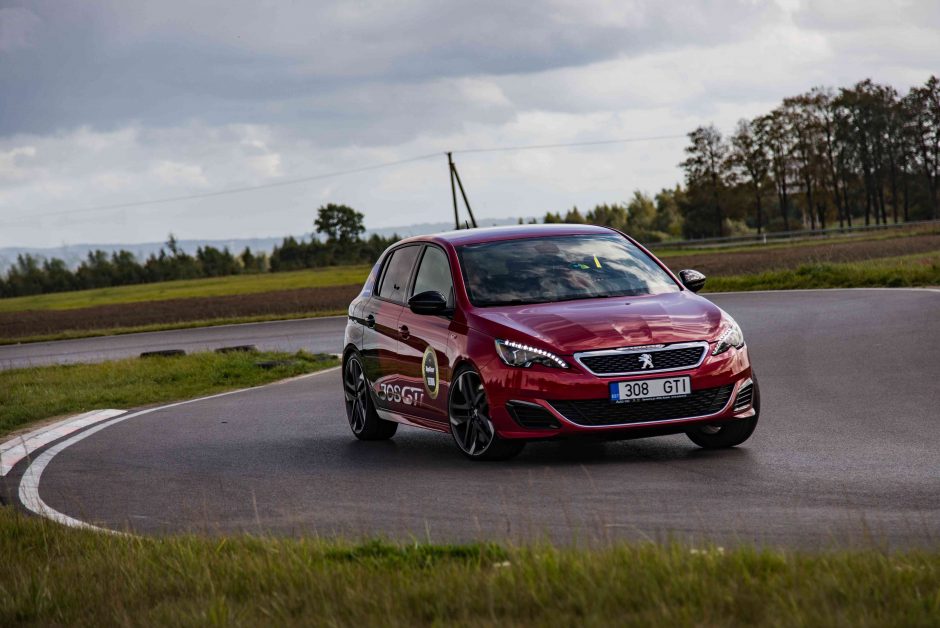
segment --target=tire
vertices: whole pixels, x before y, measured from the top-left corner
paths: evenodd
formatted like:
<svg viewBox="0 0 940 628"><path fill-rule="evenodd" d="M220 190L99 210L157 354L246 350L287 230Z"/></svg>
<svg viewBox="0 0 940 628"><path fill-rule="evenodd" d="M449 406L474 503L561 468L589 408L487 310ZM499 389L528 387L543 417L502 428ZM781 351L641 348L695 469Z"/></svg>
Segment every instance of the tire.
<svg viewBox="0 0 940 628"><path fill-rule="evenodd" d="M461 367L457 371L451 385L448 407L452 438L457 446L464 455L473 460L503 460L511 458L519 454L525 446L525 441L504 439L497 434L490 418L488 404L480 375L470 367Z"/></svg>
<svg viewBox="0 0 940 628"><path fill-rule="evenodd" d="M343 378L344 394L347 417L351 429L356 438L367 441L390 439L397 431L398 423L381 419L376 412L371 396L367 379L358 353L353 353L347 358L343 368Z"/></svg>
<svg viewBox="0 0 940 628"><path fill-rule="evenodd" d="M717 449L732 448L745 442L753 433L757 425L760 412L760 391L756 376L752 376L754 383L754 395L752 404L756 414L752 418L732 421L725 421L711 425L702 425L688 431L687 435L692 442L705 449Z"/></svg>

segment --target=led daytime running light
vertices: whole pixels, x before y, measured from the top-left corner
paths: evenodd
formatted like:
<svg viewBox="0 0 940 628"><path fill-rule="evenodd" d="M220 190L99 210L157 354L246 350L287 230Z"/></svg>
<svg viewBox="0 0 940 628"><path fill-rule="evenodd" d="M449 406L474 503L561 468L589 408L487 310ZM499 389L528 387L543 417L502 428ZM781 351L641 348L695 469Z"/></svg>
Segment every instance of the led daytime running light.
<svg viewBox="0 0 940 628"><path fill-rule="evenodd" d="M729 325L717 339L717 344L720 346L726 343L730 336L733 334L734 330L733 326Z"/></svg>
<svg viewBox="0 0 940 628"><path fill-rule="evenodd" d="M744 345L744 339L742 331L735 321L728 319L725 329L719 336L716 341L714 349L711 354L714 356L728 351L731 347L740 348Z"/></svg>
<svg viewBox="0 0 940 628"><path fill-rule="evenodd" d="M522 364L513 363L506 359L503 354L499 349L500 346L519 351L530 353L550 361L556 366L563 368L568 368L568 364L555 354L533 346L508 340L496 340L497 347L497 351L502 359L508 364L512 366L527 366L533 361L530 360Z"/></svg>

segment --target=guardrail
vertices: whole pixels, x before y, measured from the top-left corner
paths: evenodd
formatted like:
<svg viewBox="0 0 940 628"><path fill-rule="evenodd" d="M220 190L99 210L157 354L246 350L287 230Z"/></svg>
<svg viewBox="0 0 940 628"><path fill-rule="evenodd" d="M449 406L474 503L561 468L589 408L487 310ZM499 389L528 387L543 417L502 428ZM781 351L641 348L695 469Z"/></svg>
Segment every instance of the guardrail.
<svg viewBox="0 0 940 628"><path fill-rule="evenodd" d="M832 236L873 231L914 229L923 227L936 226L940 227L940 220L925 220L900 223L869 225L811 230L796 230L736 236L643 243L648 249L718 248L739 245L759 245L788 240L813 239L821 239Z"/></svg>

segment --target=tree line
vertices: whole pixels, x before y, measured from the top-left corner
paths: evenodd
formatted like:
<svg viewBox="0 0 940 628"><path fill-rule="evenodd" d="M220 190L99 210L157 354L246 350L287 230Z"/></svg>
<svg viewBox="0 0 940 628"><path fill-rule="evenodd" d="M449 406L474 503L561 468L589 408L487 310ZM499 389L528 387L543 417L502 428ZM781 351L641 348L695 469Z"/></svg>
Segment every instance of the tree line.
<svg viewBox="0 0 940 628"><path fill-rule="evenodd" d="M940 218L940 79L933 75L922 85L911 88L903 97L895 88L868 79L838 90L822 86L783 100L774 110L751 119L741 119L730 137L724 137L713 125L701 126L688 134L687 158L680 164L686 176L683 183L652 196L638 191L625 203L599 205L583 214L577 207L565 212L547 212L542 221L599 224L621 229L645 242L821 228L932 219ZM268 255L246 249L238 255L209 246L200 247L193 256L181 250L172 235L162 250L141 262L129 251L92 251L73 271L63 260L21 255L0 281L0 298L169 280L291 270L343 264L372 263L398 236L362 238L364 215L345 205L329 204L319 208L314 225L320 237L307 240L288 237Z"/></svg>
<svg viewBox="0 0 940 628"><path fill-rule="evenodd" d="M685 174L684 186L663 190L653 198L638 191L628 203L598 206L583 214L575 208L564 215L548 212L543 222L585 222L622 228L642 240L657 241L677 236L696 238L806 229L892 223L939 218L938 182L940 178L940 79L932 75L923 85L912 88L902 97L895 88L868 79L838 90L822 87L785 99L774 110L754 118L740 120L731 137L725 137L712 125L699 127L688 134L687 158L680 164Z"/></svg>
<svg viewBox="0 0 940 628"><path fill-rule="evenodd" d="M283 271L346 264L373 263L388 246L398 240L397 236L386 238L376 235L363 239L363 214L345 205L329 204L319 208L314 225L321 238L301 239L286 237L271 253L253 252L247 247L239 254L233 254L227 247L220 250L211 246L201 246L193 256L181 249L173 234L160 250L141 262L130 251L122 250L110 254L101 250L92 251L73 271L63 260L56 258L47 259L29 255L19 255L16 262L0 280L0 298L173 280Z"/></svg>

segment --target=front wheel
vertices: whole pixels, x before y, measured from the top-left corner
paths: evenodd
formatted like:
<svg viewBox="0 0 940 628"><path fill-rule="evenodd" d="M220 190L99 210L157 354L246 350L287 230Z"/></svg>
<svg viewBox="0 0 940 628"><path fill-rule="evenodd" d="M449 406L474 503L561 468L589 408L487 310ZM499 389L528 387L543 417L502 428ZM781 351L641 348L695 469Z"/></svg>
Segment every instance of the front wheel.
<svg viewBox="0 0 940 628"><path fill-rule="evenodd" d="M504 460L515 456L525 447L525 441L503 439L497 435L489 414L489 408L481 377L471 368L459 369L452 383L449 404L449 414L452 437L459 448L467 457L476 460Z"/></svg>
<svg viewBox="0 0 940 628"><path fill-rule="evenodd" d="M734 447L746 441L752 435L757 423L757 416L753 418L706 425L688 431L687 435L692 442L705 449L720 449Z"/></svg>
<svg viewBox="0 0 940 628"><path fill-rule="evenodd" d="M688 431L687 435L694 444L706 449L719 449L735 447L746 441L753 433L757 425L760 412L760 390L755 376L754 380L753 405L755 412L753 417L739 420L725 421L718 423L699 426Z"/></svg>
<svg viewBox="0 0 940 628"><path fill-rule="evenodd" d="M369 391L369 387L359 356L353 353L347 360L343 370L343 378L345 402L348 421L353 434L360 440L385 440L390 438L397 432L398 423L381 419L376 412Z"/></svg>

